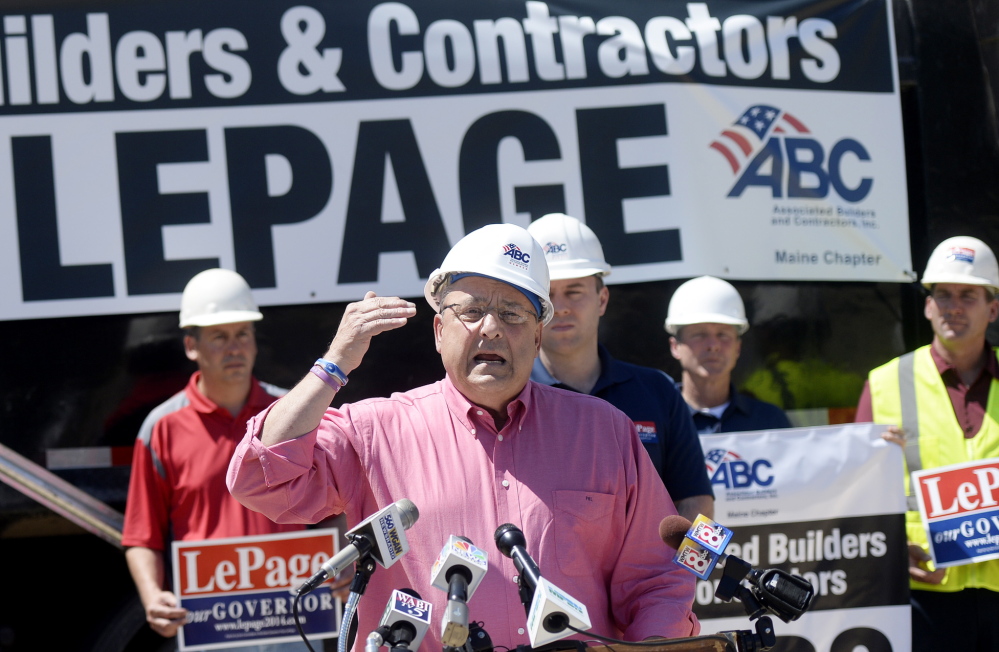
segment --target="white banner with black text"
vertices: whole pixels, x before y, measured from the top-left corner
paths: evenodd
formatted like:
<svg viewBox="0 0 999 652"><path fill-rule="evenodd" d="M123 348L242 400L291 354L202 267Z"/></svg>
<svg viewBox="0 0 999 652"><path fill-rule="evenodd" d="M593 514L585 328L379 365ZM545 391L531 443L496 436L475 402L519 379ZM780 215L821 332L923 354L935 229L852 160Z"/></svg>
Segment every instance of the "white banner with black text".
<svg viewBox="0 0 999 652"><path fill-rule="evenodd" d="M713 274L730 279L906 282L912 279L902 123L891 9L888 0L760 1L607 0L436 2L238 0L111 3L47 11L5 9L5 51L0 73L0 320L177 310L184 283L201 270L220 265L242 273L262 306L356 300L369 289L385 295L420 296L425 280L459 238L484 224L503 221L525 225L549 212L566 212L583 220L599 235L616 284Z"/></svg>
<svg viewBox="0 0 999 652"><path fill-rule="evenodd" d="M773 618L780 649L798 652L843 652L857 649L909 651L911 644L902 449L879 438L885 427L868 423L700 436L716 499L714 520L735 531L726 553L747 561L755 569L778 568L806 578L816 591L809 612L789 624ZM698 580L695 608L704 632L753 630L743 603L736 600L724 604L713 596L722 571L717 568L709 581Z"/></svg>

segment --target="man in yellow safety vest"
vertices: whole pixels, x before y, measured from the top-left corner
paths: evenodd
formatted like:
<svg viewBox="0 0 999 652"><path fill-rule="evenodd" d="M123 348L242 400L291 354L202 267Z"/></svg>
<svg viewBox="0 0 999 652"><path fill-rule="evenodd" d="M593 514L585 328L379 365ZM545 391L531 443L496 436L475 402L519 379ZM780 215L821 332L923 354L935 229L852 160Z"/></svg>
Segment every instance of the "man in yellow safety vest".
<svg viewBox="0 0 999 652"><path fill-rule="evenodd" d="M908 472L999 457L999 366L996 349L986 344L986 328L999 317L999 269L994 252L981 240L963 235L944 240L932 253L921 281L928 292L923 313L934 331L933 342L871 371L859 403L856 421L894 424L884 436L904 445L907 473L905 487L910 494ZM912 496L907 514L914 651L951 649L999 651L999 559L940 569L932 567L925 532Z"/></svg>

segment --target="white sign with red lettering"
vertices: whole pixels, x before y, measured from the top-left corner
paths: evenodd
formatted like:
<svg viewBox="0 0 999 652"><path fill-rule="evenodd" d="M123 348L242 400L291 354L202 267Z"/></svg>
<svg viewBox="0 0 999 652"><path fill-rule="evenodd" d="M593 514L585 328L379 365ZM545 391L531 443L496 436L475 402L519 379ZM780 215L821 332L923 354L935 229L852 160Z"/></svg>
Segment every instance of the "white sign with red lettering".
<svg viewBox="0 0 999 652"><path fill-rule="evenodd" d="M959 464L913 472L920 512L930 545L930 553L937 567L956 566L999 558L999 457L987 460Z"/></svg>

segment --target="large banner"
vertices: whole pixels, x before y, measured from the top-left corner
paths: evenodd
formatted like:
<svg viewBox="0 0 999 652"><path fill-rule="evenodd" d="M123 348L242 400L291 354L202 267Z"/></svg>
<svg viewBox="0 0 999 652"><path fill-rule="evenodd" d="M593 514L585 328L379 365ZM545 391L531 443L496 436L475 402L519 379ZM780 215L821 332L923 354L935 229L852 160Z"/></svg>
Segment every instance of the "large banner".
<svg viewBox="0 0 999 652"><path fill-rule="evenodd" d="M582 218L597 232L617 283L711 274L732 279L908 281L911 275L901 113L890 6L887 0L783 0L768 2L645 0L422 2L243 0L162 0L62 10L7 12L0 86L0 319L176 310L183 285L198 271L218 265L246 276L261 305L355 300L370 288L381 294L420 296L426 278L460 236L489 222L524 224L558 210Z"/></svg>
<svg viewBox="0 0 999 652"><path fill-rule="evenodd" d="M850 425L700 436L715 494L715 520L735 532L725 552L749 562L755 569L779 568L808 579L816 593L810 611L790 624L773 618L781 652L839 652L856 649L907 652L911 645L902 449L879 438L884 426L869 424ZM695 609L705 633L754 629L739 601L724 603L713 597L722 572L716 569L709 581L697 580Z"/></svg>

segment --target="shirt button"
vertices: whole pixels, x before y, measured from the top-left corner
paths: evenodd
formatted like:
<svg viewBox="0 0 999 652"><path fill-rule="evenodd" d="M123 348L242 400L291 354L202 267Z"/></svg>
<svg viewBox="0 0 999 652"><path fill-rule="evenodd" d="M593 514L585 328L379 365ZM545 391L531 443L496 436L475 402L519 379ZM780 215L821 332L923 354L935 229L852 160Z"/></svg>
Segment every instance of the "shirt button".
<svg viewBox="0 0 999 652"><path fill-rule="evenodd" d="M477 413L476 414L480 416L484 415L482 414L484 413L480 410L475 412Z"/></svg>
<svg viewBox="0 0 999 652"><path fill-rule="evenodd" d="M503 435L498 435L498 439L499 441L503 441L504 438Z"/></svg>
<svg viewBox="0 0 999 652"><path fill-rule="evenodd" d="M501 484L502 484L503 487L509 487L509 483L507 480L503 480Z"/></svg>
<svg viewBox="0 0 999 652"><path fill-rule="evenodd" d="M519 635L523 635L525 632L526 631L522 628L518 628L518 633Z"/></svg>
<svg viewBox="0 0 999 652"><path fill-rule="evenodd" d="M470 431L470 433L474 435L476 434L476 431L473 427Z"/></svg>
<svg viewBox="0 0 999 652"><path fill-rule="evenodd" d="M513 575L512 577L512 581L515 583L519 582L518 581L518 575Z"/></svg>

